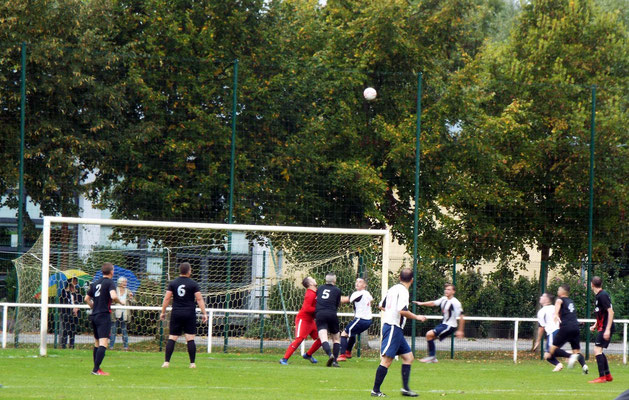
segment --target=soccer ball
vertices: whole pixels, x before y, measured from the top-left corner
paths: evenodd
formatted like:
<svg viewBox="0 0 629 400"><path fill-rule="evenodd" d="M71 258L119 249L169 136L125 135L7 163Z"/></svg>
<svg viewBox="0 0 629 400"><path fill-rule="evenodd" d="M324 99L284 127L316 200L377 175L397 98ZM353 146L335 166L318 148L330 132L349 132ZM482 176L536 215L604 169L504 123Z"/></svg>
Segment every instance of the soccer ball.
<svg viewBox="0 0 629 400"><path fill-rule="evenodd" d="M363 93L365 99L369 101L373 100L376 98L377 94L376 90L374 88L370 87L369 87L365 89Z"/></svg>

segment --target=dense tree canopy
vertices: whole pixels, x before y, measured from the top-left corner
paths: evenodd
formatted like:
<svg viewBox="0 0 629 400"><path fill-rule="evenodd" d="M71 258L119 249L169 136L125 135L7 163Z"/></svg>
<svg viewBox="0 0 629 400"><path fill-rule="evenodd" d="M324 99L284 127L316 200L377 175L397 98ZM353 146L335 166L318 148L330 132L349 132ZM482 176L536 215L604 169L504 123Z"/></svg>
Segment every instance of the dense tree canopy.
<svg viewBox="0 0 629 400"><path fill-rule="evenodd" d="M0 190L9 194L6 203L16 208L19 111L19 44L28 43L26 185L28 195L48 214L77 215L77 195L86 194L117 217L218 222L227 221L231 132L235 63L237 58L235 222L354 227L392 226L396 238L412 244L417 73L423 72L420 223L421 253L427 257L464 256L471 260L496 259L507 261L526 254L526 246L538 248L547 260L580 260L586 248L591 85L597 85L595 242L598 260L608 259L629 242L627 225L628 77L627 13L615 0L534 0L521 7L502 0L343 1L291 0L198 1L186 0L48 0L33 2L1 1L0 9L0 85L0 151L6 162L0 165ZM378 89L378 99L367 103L361 93L368 85Z"/></svg>

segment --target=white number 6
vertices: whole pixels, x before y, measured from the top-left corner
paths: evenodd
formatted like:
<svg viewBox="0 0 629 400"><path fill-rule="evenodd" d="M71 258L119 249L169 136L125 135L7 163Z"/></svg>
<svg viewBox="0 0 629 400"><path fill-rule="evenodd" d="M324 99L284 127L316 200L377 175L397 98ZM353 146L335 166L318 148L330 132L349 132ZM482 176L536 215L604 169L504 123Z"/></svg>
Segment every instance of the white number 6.
<svg viewBox="0 0 629 400"><path fill-rule="evenodd" d="M185 285L180 285L177 290L177 293L179 297L184 297L186 292L185 287Z"/></svg>

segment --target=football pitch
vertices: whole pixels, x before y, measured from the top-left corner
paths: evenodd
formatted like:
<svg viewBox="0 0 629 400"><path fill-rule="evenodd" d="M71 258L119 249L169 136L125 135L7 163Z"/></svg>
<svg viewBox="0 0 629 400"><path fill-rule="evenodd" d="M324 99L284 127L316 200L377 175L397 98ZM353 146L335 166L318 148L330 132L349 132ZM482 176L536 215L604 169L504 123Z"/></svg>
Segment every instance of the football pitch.
<svg viewBox="0 0 629 400"><path fill-rule="evenodd" d="M374 357L353 358L341 364L341 368L327 368L323 362L313 365L298 356L291 358L289 367L278 364L279 354L197 354L197 370L188 369L187 352L175 351L169 369L162 369L163 353L153 353L108 351L102 367L111 376L94 376L90 374L93 352L84 350L51 350L46 358L37 357L37 349L0 349L0 398L15 399L329 399L368 399L378 362ZM629 387L629 369L616 359L610 360L610 367L615 380L610 383L594 385L587 382L597 377L595 360L589 360L591 373L584 376L578 368L552 373L550 364L541 361L524 360L516 365L509 361L443 360L436 364L414 363L411 375L411 388L420 394L420 399L502 399L594 398L598 400L613 399ZM381 389L391 398L401 398L399 391L401 385L400 362L394 362Z"/></svg>

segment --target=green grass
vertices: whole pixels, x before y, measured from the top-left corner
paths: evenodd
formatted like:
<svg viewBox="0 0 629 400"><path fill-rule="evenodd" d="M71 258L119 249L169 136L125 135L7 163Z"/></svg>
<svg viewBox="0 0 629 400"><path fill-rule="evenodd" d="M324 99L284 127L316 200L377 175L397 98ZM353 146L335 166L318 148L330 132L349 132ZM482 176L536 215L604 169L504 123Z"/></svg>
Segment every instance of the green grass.
<svg viewBox="0 0 629 400"><path fill-rule="evenodd" d="M108 351L102 368L112 374L107 377L91 376L92 351L78 350L50 350L48 357L38 357L37 349L0 349L0 398L17 399L293 399L365 399L369 396L378 362L374 357L354 358L342 364L340 369L326 368L324 364L312 365L297 356L292 358L289 366L282 366L277 361L281 356L274 354L197 354L197 370L188 369L187 353L178 350L174 355L169 369L160 369L164 353ZM552 373L550 364L537 360L525 360L516 365L509 361L443 360L436 364L414 363L411 375L411 388L420 393L420 399L520 399L577 398L613 399L629 387L629 369L616 358L609 362L615 382L596 385L586 383L597 376L595 361L590 361L591 374L584 377L578 369ZM394 398L400 398L400 362L394 362L381 390Z"/></svg>

